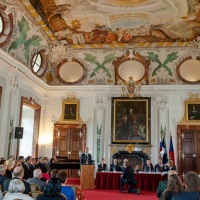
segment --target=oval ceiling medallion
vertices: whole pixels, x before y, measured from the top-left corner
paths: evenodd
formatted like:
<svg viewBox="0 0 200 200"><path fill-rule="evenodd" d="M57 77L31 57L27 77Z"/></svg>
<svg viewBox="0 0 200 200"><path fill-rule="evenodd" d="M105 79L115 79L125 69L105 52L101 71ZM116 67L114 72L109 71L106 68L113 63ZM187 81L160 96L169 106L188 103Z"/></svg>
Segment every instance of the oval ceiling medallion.
<svg viewBox="0 0 200 200"><path fill-rule="evenodd" d="M189 59L187 60L181 64L180 65L178 68L178 72L177 72L180 79L184 82L193 84L200 83L200 60Z"/></svg>
<svg viewBox="0 0 200 200"><path fill-rule="evenodd" d="M66 84L76 84L80 82L85 78L86 72L86 71L83 65L79 62L74 59L71 61L65 60L60 63L57 69L58 69L58 76L60 80L60 81Z"/></svg>
<svg viewBox="0 0 200 200"><path fill-rule="evenodd" d="M130 76L133 77L133 80L136 81L142 80L145 75L145 68L142 63L134 60L129 60L124 62L119 66L118 70L118 74L120 77L122 79L126 81L128 80Z"/></svg>

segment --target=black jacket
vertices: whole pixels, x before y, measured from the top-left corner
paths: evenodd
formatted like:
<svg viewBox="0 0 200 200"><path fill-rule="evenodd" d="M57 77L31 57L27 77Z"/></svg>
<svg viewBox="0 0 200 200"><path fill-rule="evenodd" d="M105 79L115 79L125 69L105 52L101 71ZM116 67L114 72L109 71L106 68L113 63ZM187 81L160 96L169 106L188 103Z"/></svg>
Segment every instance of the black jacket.
<svg viewBox="0 0 200 200"><path fill-rule="evenodd" d="M122 171L122 170L119 164L116 165L112 164L110 166L110 171Z"/></svg>
<svg viewBox="0 0 200 200"><path fill-rule="evenodd" d="M123 169L122 179L128 180L127 181L127 183L131 185L136 185L137 183L137 181L134 175L134 173L133 169L131 165L128 165L127 167Z"/></svg>
<svg viewBox="0 0 200 200"><path fill-rule="evenodd" d="M83 164L90 164L88 165L92 164L92 157L90 153L89 155L89 152L87 157L85 153L84 152L81 156L81 160L80 163Z"/></svg>

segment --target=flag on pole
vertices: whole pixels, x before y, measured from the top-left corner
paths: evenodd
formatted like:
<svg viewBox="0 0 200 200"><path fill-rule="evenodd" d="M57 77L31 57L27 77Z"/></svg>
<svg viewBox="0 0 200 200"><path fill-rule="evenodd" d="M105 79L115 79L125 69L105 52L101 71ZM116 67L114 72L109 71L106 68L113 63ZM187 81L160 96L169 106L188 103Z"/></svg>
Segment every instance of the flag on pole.
<svg viewBox="0 0 200 200"><path fill-rule="evenodd" d="M174 161L173 162L174 167L175 165L175 160L174 155L174 151L173 144L172 137L170 134L170 141L169 152L169 156L170 160Z"/></svg>
<svg viewBox="0 0 200 200"><path fill-rule="evenodd" d="M160 153L162 157L163 163L164 164L166 164L168 161L167 151L165 139L165 136L163 136L162 143L162 151Z"/></svg>
<svg viewBox="0 0 200 200"><path fill-rule="evenodd" d="M162 137L160 137L160 146L159 153L161 160L162 158L161 152L162 150Z"/></svg>

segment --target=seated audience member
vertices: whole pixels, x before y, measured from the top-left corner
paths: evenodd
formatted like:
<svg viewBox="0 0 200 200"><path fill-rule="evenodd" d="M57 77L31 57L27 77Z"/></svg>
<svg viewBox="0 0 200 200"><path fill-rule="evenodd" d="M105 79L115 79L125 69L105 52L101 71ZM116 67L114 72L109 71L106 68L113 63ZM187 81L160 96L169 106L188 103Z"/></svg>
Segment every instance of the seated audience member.
<svg viewBox="0 0 200 200"><path fill-rule="evenodd" d="M53 178L57 178L58 176L57 177L58 173L58 170L57 169L53 169L50 174L50 177Z"/></svg>
<svg viewBox="0 0 200 200"><path fill-rule="evenodd" d="M50 175L51 169L49 161L49 158L48 157L44 157L44 163L43 163L45 168L46 168L47 171Z"/></svg>
<svg viewBox="0 0 200 200"><path fill-rule="evenodd" d="M45 187L44 186L43 194L38 195L36 199L37 200L65 200L65 198L64 197L60 195L60 190L61 186L60 181L56 178L51 178L47 183Z"/></svg>
<svg viewBox="0 0 200 200"><path fill-rule="evenodd" d="M36 168L37 170L37 164L36 166L37 161L36 163L36 158L31 158L31 164L29 165L30 175L32 179L33 177L33 173Z"/></svg>
<svg viewBox="0 0 200 200"><path fill-rule="evenodd" d="M113 164L110 165L110 171L122 171L122 170L119 164L118 163L117 159L116 158L113 160Z"/></svg>
<svg viewBox="0 0 200 200"><path fill-rule="evenodd" d="M146 162L143 167L143 171L146 172L153 172L154 171L153 166L150 159L147 159Z"/></svg>
<svg viewBox="0 0 200 200"><path fill-rule="evenodd" d="M101 158L101 162L102 163L98 164L98 169L99 173L101 171L107 171L107 164L105 164L105 159L103 158Z"/></svg>
<svg viewBox="0 0 200 200"><path fill-rule="evenodd" d="M22 166L24 170L24 175L23 179L27 179L26 180L32 177L32 176L29 166L31 163L31 157L29 156L25 158L25 161L23 165Z"/></svg>
<svg viewBox="0 0 200 200"><path fill-rule="evenodd" d="M167 187L168 182L168 178L173 174L177 174L178 173L174 170L170 170L169 172L168 170L168 175L165 174L163 180L159 182L159 183L156 193L157 197L161 200L162 200L162 194Z"/></svg>
<svg viewBox="0 0 200 200"><path fill-rule="evenodd" d="M23 182L19 179L13 179L9 184L8 191L5 195L3 199L6 200L12 200L16 199L25 200L34 200L33 198L26 194L23 194L25 190L25 186Z"/></svg>
<svg viewBox="0 0 200 200"><path fill-rule="evenodd" d="M200 179L197 173L192 171L186 173L183 179L185 184L185 191L181 193L175 194L172 199L173 200L199 200L200 196Z"/></svg>
<svg viewBox="0 0 200 200"><path fill-rule="evenodd" d="M55 156L51 158L49 164L51 169L52 169L56 168L54 166L55 163L58 163L58 161L56 157L57 156Z"/></svg>
<svg viewBox="0 0 200 200"><path fill-rule="evenodd" d="M1 158L0 163L0 165L4 165L6 168L6 160L3 158Z"/></svg>
<svg viewBox="0 0 200 200"><path fill-rule="evenodd" d="M67 200L74 200L74 196L75 196L73 188L70 186L68 186L64 183L66 182L67 174L65 171L59 171L58 174L58 179L60 180L61 184L61 193L63 193L67 198Z"/></svg>
<svg viewBox="0 0 200 200"><path fill-rule="evenodd" d="M39 157L37 165L37 168L40 168L42 171L42 173L47 173L47 170L45 166L44 165L44 158L43 157Z"/></svg>
<svg viewBox="0 0 200 200"><path fill-rule="evenodd" d="M121 188L120 192L124 193L124 185L125 183L128 184L129 187L128 190L129 193L134 193L139 194L140 192L140 190L133 187L137 184L137 183L132 166L130 165L128 160L126 159L124 159L123 164L123 168L124 166L123 170L122 175L120 179L120 184Z"/></svg>
<svg viewBox="0 0 200 200"><path fill-rule="evenodd" d="M12 168L14 164L15 159L14 156L11 155L7 161L6 162L6 168L7 166L6 173L8 178L12 178Z"/></svg>
<svg viewBox="0 0 200 200"><path fill-rule="evenodd" d="M15 160L13 165L11 169L12 173L16 167L20 166L18 160Z"/></svg>
<svg viewBox="0 0 200 200"><path fill-rule="evenodd" d="M7 177L5 171L6 173L6 167L5 169L4 165L0 165L0 184L1 188L3 185L3 181L7 179L9 178Z"/></svg>
<svg viewBox="0 0 200 200"><path fill-rule="evenodd" d="M174 174L170 175L170 176L168 180L167 188L165 190L162 195L162 200L171 200L174 194L178 193L183 192L184 189L183 188L181 180L178 175Z"/></svg>
<svg viewBox="0 0 200 200"><path fill-rule="evenodd" d="M24 163L24 156L19 156L18 161L18 166L22 166Z"/></svg>
<svg viewBox="0 0 200 200"><path fill-rule="evenodd" d="M34 173L34 177L32 179L28 179L27 182L31 184L31 183L36 184L40 187L40 191L44 191L43 190L46 183L45 182L41 180L42 176L42 172L41 169L35 169L33 175Z"/></svg>
<svg viewBox="0 0 200 200"><path fill-rule="evenodd" d="M163 171L163 167L162 160L161 157L158 161L158 164L155 165L155 172L162 172Z"/></svg>
<svg viewBox="0 0 200 200"><path fill-rule="evenodd" d="M22 166L19 166L15 168L13 172L13 178L11 179L7 179L3 181L3 191L7 191L8 189L9 183L13 180L18 179L22 180L22 179L24 175L24 170ZM30 192L31 192L30 184L28 182L24 181L23 182L25 186L25 189L24 193L27 194Z"/></svg>
<svg viewBox="0 0 200 200"><path fill-rule="evenodd" d="M165 164L163 167L163 171L166 172L168 172L170 170L176 170L176 165L175 167L172 160L169 160L166 166Z"/></svg>

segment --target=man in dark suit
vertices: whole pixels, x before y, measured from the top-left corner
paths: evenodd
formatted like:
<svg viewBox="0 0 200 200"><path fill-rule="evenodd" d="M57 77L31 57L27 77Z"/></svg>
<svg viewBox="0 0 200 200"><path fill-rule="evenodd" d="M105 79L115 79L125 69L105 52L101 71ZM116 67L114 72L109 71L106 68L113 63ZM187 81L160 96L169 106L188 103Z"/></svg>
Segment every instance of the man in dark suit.
<svg viewBox="0 0 200 200"><path fill-rule="evenodd" d="M110 165L110 171L122 171L122 170L119 164L118 165L116 157L113 161L113 164Z"/></svg>
<svg viewBox="0 0 200 200"><path fill-rule="evenodd" d="M27 179L26 180L30 178L31 178L32 175L30 169L29 168L31 161L31 157L29 156L25 158L25 162L22 166L24 170L24 175L23 179Z"/></svg>
<svg viewBox="0 0 200 200"><path fill-rule="evenodd" d="M87 146L85 149L85 153L82 153L80 163L83 164L90 164L88 165L92 164L92 157L90 153L88 153L89 149Z"/></svg>
<svg viewBox="0 0 200 200"><path fill-rule="evenodd" d="M47 170L45 166L44 165L44 158L43 157L39 157L39 161L37 165L37 168L40 168L42 171L42 173L47 173Z"/></svg>
<svg viewBox="0 0 200 200"><path fill-rule="evenodd" d="M134 172L132 166L130 165L128 160L126 159L124 159L123 163L124 169L123 167L123 172L121 177L120 180L121 189L120 192L124 193L124 185L125 183L128 184L129 188L128 187L128 192L131 193L139 194L140 193L140 189L137 189L133 187L137 184L137 181L134 175Z"/></svg>
<svg viewBox="0 0 200 200"><path fill-rule="evenodd" d="M13 177L12 179L8 179L4 180L3 185L3 191L8 191L9 184L11 180L15 179L19 179L23 181L23 182L25 186L25 192L23 193L28 194L30 192L31 192L30 184L28 182L24 181L22 179L24 175L24 170L22 166L19 166L15 168L13 172Z"/></svg>
<svg viewBox="0 0 200 200"><path fill-rule="evenodd" d="M36 168L37 168L36 163L36 158L32 158L31 161L31 165L30 163L29 167L31 178L33 178L33 173Z"/></svg>
<svg viewBox="0 0 200 200"><path fill-rule="evenodd" d="M0 186L2 187L4 179L5 180L9 178L6 176L6 168L2 165L0 165Z"/></svg>

